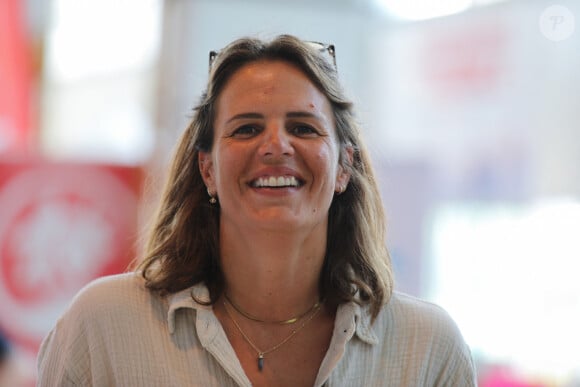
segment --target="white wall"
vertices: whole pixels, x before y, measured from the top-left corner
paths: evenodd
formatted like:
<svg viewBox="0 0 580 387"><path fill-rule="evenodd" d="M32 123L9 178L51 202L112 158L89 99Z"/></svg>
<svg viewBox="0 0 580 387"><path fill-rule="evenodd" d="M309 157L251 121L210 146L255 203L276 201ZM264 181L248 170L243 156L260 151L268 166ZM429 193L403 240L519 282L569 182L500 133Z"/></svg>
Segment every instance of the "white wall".
<svg viewBox="0 0 580 387"><path fill-rule="evenodd" d="M235 39L244 36L254 36L269 38L285 33L294 34L304 39L335 44L337 53L337 64L340 75L346 88L355 99L359 99L363 89L366 50L368 30L366 9L361 9L346 7L334 7L314 2L306 4L301 2L282 2L271 5L267 2L251 1L247 2L235 1L171 1L165 3L166 34L164 38L165 46L162 56L163 66L160 85L162 94L159 124L162 129L170 132L181 131L187 124L191 109L197 102L207 80L209 50L219 49Z"/></svg>

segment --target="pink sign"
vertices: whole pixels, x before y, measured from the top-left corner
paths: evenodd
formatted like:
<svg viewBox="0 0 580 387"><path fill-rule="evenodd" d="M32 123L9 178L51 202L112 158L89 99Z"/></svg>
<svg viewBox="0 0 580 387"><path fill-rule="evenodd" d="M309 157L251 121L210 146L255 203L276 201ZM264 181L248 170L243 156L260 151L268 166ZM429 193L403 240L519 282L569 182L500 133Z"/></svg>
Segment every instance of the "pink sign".
<svg viewBox="0 0 580 387"><path fill-rule="evenodd" d="M29 38L26 34L25 2L18 0L2 0L0 4L0 153L21 153L29 150L32 143L32 127L31 92L33 77L33 71L31 49L29 42Z"/></svg>

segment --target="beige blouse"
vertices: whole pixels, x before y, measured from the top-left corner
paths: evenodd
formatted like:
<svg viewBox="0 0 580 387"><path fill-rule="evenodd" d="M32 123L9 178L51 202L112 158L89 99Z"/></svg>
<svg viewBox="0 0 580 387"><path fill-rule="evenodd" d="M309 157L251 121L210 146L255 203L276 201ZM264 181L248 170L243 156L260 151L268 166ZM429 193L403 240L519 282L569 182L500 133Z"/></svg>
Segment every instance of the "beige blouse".
<svg viewBox="0 0 580 387"><path fill-rule="evenodd" d="M202 301L210 299L206 287L198 285L164 298L146 289L142 277L134 272L97 279L82 290L43 342L38 357L38 386L167 386L251 386L211 306L203 306L193 301L192 294ZM331 344L319 370L315 386L476 386L475 373L469 349L464 342L458 329L446 312L437 306L403 294L395 292L372 325L367 312L353 302L338 307Z"/></svg>

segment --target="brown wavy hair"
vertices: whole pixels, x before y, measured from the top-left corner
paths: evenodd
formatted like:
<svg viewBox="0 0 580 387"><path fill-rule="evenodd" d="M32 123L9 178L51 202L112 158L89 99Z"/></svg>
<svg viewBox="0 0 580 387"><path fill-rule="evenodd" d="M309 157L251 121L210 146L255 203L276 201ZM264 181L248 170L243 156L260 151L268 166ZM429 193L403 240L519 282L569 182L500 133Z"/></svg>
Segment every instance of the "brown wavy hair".
<svg viewBox="0 0 580 387"><path fill-rule="evenodd" d="M353 147L352 161L343 150L338 161L351 175L346 191L334 197L330 207L325 259L319 281L320 297L331 306L350 301L369 305L372 317L376 317L383 303L387 302L392 292L393 280L391 264L385 241L385 217L378 187L368 153L361 139L360 129L354 117L353 106L340 85L336 69L321 53L310 44L290 35L282 35L268 42L254 38L245 38L234 41L219 53L212 64L206 91L202 94L200 103L194 110L194 116L178 142L159 207L146 243L144 259L136 266L145 279L147 288L164 293L173 293L203 282L210 291L210 304L214 304L224 291L224 277L220 266L219 233L220 210L219 204L211 206L198 163L198 152L211 152L213 141L213 125L218 97L233 74L248 63L263 60L281 60L292 64L301 70L329 100L334 114L337 135L342 149Z"/></svg>

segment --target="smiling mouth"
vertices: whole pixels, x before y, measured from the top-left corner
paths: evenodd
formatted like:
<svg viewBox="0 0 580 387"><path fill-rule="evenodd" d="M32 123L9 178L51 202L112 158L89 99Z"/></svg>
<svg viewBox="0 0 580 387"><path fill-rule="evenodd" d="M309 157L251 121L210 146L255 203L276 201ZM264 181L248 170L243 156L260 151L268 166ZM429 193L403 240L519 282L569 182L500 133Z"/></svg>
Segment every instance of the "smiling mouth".
<svg viewBox="0 0 580 387"><path fill-rule="evenodd" d="M255 188L279 188L294 187L298 187L302 184L296 177L292 176L271 176L269 177L261 177L251 182L251 186Z"/></svg>

